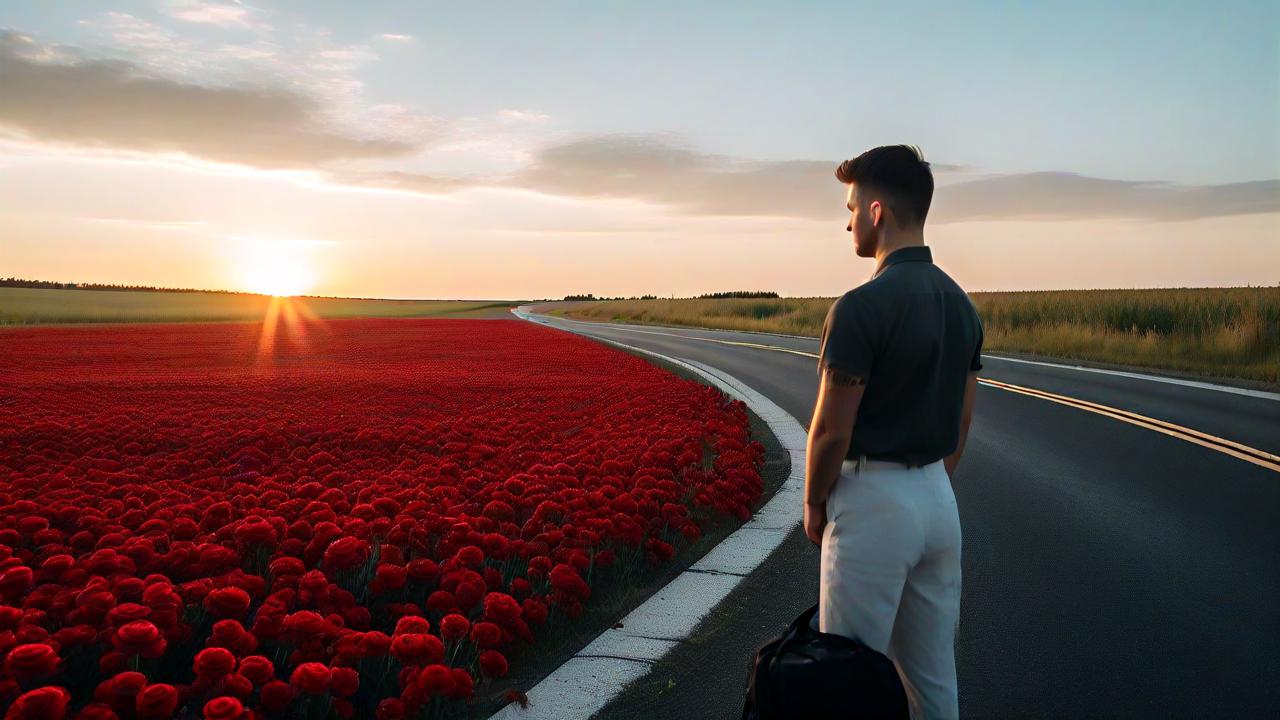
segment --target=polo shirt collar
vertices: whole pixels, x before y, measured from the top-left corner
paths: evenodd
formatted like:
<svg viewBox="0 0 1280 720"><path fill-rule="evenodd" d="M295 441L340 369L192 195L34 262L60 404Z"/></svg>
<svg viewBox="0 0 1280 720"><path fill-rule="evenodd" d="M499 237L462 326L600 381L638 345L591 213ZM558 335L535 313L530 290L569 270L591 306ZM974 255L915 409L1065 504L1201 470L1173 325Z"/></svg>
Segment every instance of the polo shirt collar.
<svg viewBox="0 0 1280 720"><path fill-rule="evenodd" d="M905 262L922 262L933 263L931 249L927 246L921 245L919 246L910 246L897 249L884 258L882 263L874 273L878 275L891 266Z"/></svg>

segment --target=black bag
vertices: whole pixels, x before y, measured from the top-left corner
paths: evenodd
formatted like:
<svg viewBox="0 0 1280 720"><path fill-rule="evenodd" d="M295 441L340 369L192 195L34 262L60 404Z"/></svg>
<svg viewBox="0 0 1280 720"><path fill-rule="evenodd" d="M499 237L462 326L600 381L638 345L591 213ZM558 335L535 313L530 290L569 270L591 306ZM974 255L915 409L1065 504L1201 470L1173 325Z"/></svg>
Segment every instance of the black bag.
<svg viewBox="0 0 1280 720"><path fill-rule="evenodd" d="M749 678L743 720L797 720L908 719L909 715L906 694L894 664L890 659L857 640L812 629L810 623L818 609L816 605L800 615L781 636L763 646L757 653Z"/></svg>

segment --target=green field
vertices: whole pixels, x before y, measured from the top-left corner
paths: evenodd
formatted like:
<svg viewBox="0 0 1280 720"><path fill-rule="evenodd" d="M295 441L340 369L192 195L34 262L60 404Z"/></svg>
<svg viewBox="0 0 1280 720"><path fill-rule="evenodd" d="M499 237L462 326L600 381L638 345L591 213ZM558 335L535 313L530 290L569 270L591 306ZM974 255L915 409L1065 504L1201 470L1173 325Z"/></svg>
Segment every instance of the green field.
<svg viewBox="0 0 1280 720"><path fill-rule="evenodd" d="M0 287L0 326L64 323L225 321L250 321L263 319L273 297L261 295L226 293L72 290ZM288 300L322 318L367 317L505 317L507 308L517 303L506 301L388 300L301 297Z"/></svg>
<svg viewBox="0 0 1280 720"><path fill-rule="evenodd" d="M984 323L987 350L1039 355L1046 357L1166 370L1180 373L1239 379L1280 387L1280 287L1127 290L1086 290L971 293ZM775 299L696 299L609 301L577 304L552 310L556 314L590 320L716 328L818 336L832 298L783 298Z"/></svg>

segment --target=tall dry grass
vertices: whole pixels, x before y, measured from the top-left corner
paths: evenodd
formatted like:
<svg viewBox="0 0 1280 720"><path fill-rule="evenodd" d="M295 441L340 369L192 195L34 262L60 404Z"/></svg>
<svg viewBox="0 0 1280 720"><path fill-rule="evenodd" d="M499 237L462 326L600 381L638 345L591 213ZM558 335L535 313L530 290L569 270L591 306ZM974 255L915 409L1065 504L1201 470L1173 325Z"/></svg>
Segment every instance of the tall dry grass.
<svg viewBox="0 0 1280 720"><path fill-rule="evenodd" d="M1219 377L1231 377L1280 385L1280 287L1126 290L1080 290L972 293L972 298L984 322L987 350L1037 354L1049 357L1152 368ZM714 328L818 336L832 298L784 298L749 300L667 299L639 301L610 301L580 305L559 312L583 319Z"/></svg>

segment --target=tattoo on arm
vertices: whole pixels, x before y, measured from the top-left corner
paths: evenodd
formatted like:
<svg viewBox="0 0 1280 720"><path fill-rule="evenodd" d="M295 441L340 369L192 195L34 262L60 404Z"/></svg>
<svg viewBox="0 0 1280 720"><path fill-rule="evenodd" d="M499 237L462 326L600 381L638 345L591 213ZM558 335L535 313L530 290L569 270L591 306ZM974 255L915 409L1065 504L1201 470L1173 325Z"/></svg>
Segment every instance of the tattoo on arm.
<svg viewBox="0 0 1280 720"><path fill-rule="evenodd" d="M860 376L845 372L834 367L828 366L826 370L827 379L831 384L840 386L853 387L864 384L865 380Z"/></svg>

